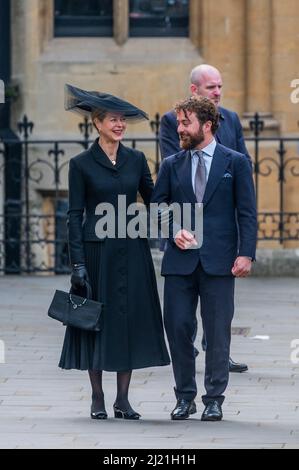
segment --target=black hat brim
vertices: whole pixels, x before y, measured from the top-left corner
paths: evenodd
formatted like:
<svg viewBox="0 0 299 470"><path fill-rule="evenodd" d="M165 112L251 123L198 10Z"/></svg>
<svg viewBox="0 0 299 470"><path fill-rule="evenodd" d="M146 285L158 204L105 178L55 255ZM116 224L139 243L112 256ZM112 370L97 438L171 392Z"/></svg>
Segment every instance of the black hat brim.
<svg viewBox="0 0 299 470"><path fill-rule="evenodd" d="M92 112L98 109L106 110L108 112L115 112L121 114L128 119L133 121L136 120L140 120L149 119L148 115L143 111L134 105L122 99L110 94L96 91L86 91L71 85L67 84L65 86L65 101L64 106L66 111L72 111L80 114L89 117Z"/></svg>

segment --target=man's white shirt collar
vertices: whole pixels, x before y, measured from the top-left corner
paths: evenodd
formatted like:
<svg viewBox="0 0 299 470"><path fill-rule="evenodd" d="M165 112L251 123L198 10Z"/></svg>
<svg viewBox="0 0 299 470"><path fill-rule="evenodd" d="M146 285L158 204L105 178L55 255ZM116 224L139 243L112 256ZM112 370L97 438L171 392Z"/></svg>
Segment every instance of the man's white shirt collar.
<svg viewBox="0 0 299 470"><path fill-rule="evenodd" d="M213 140L205 147L200 150L206 155L213 157L217 143L214 137ZM192 149L191 152L192 157L194 153L197 152L197 149Z"/></svg>

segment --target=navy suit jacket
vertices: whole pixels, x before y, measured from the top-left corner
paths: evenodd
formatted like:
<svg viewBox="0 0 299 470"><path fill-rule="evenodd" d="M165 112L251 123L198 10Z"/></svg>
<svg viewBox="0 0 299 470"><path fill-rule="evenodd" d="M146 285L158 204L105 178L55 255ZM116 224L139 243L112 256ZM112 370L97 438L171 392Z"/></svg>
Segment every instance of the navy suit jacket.
<svg viewBox="0 0 299 470"><path fill-rule="evenodd" d="M220 117L219 126L215 136L217 142L246 156L251 164L251 158L249 155L245 145L242 128L238 115L234 112L219 106ZM175 111L168 111L161 119L160 131L159 136L160 147L162 159L174 154L180 151L179 137L177 131L177 123Z"/></svg>
<svg viewBox="0 0 299 470"><path fill-rule="evenodd" d="M162 264L162 275L187 275L192 273L200 261L205 272L212 275L231 275L231 269L237 256L247 256L255 259L257 224L255 194L251 169L246 158L241 154L217 143L203 199L203 243L199 249L183 250L179 249L171 238L167 242ZM161 165L151 201L157 203L177 204L191 203L194 211L196 200L191 179L191 156L190 151L183 151L164 159Z"/></svg>

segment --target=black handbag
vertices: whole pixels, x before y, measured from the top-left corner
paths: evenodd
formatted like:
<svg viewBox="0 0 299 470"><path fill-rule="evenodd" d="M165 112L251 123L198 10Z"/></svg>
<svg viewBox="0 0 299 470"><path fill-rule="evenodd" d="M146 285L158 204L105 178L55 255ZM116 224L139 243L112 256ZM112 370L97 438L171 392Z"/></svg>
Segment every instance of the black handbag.
<svg viewBox="0 0 299 470"><path fill-rule="evenodd" d="M50 306L48 310L48 316L61 322L65 325L85 330L94 331L101 331L101 318L103 310L103 303L96 301L90 299L91 295L91 289L88 283L86 283L86 298L75 294L71 290L69 293L64 291L56 290Z"/></svg>

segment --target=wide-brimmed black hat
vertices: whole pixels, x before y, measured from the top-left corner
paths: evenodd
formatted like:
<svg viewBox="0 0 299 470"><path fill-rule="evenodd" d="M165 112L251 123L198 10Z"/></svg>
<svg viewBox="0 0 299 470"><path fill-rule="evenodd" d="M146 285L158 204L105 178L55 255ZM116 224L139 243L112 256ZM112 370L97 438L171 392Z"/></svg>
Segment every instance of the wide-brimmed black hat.
<svg viewBox="0 0 299 470"><path fill-rule="evenodd" d="M109 112L116 112L122 114L128 119L133 120L149 119L147 114L145 112L128 102L110 94L96 91L86 91L71 85L67 84L65 86L65 110L73 111L82 115L89 117L92 112L98 109L106 110Z"/></svg>

